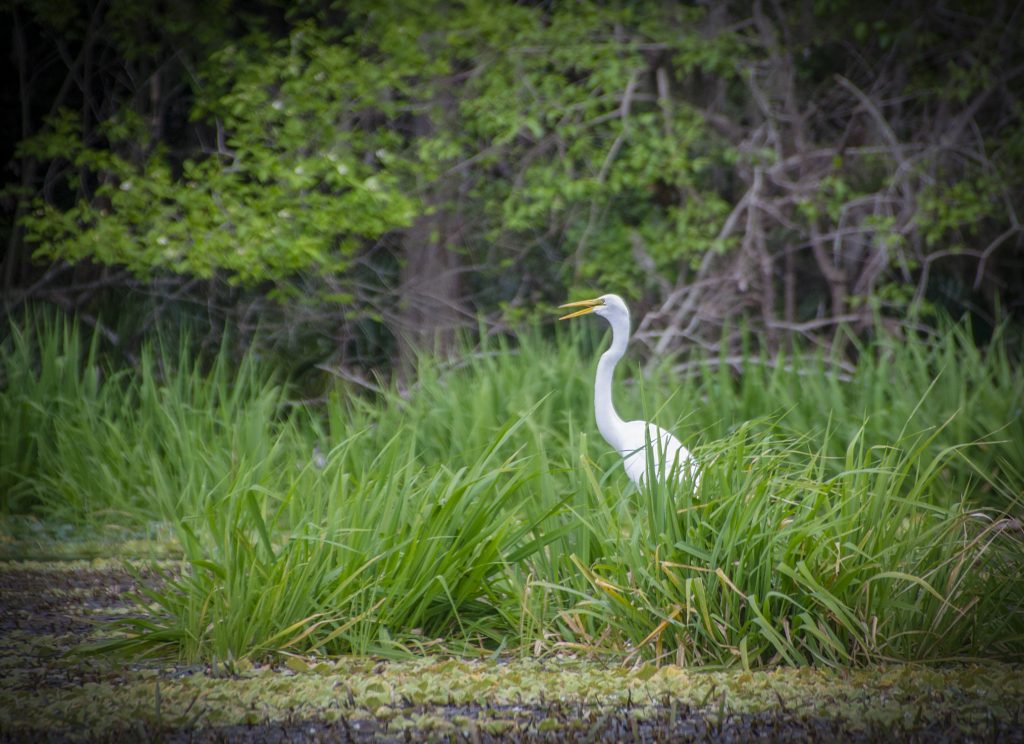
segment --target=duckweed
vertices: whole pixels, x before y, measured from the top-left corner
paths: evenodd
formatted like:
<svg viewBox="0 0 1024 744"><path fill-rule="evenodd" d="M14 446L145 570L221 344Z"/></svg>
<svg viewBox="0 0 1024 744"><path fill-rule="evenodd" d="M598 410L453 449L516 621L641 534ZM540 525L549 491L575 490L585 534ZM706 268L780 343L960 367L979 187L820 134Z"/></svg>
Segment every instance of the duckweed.
<svg viewBox="0 0 1024 744"><path fill-rule="evenodd" d="M108 588L131 579L119 561L77 561L59 563L10 563L0 567L5 599L0 615L0 734L17 739L55 733L75 740L114 739L129 730L155 736L173 732L237 732L232 727L295 727L326 734L338 727L367 736L400 735L542 738L550 736L585 738L603 732L612 737L651 736L652 730L681 737L761 730L766 726L791 726L808 736L881 736L879 732L950 731L963 736L1021 737L1024 733L1024 675L1020 666L997 663L960 663L941 666L899 664L847 670L784 667L760 671L714 671L648 664L626 667L563 655L538 659L426 657L394 661L355 656L331 658L288 655L268 664L243 659L224 664L186 667L79 652L104 629L82 619L121 610L124 597Z"/></svg>

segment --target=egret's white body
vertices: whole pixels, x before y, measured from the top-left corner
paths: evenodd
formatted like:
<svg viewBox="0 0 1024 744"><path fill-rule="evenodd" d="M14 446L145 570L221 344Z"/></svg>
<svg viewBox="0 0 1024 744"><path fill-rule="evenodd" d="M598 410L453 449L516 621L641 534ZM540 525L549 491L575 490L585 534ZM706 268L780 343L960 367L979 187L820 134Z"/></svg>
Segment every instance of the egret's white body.
<svg viewBox="0 0 1024 744"><path fill-rule="evenodd" d="M660 480L666 477L671 481L690 482L695 489L699 479L696 461L686 447L671 433L652 423L639 420L623 421L616 412L612 397L612 384L615 367L626 351L630 332L630 319L628 307L618 295L607 294L595 299L565 304L561 307L584 307L567 315L561 319L592 313L602 316L612 326L612 345L602 355L597 366L594 403L596 422L602 436L623 458L623 464L629 479L639 485L647 481L648 467L653 462L655 479Z"/></svg>

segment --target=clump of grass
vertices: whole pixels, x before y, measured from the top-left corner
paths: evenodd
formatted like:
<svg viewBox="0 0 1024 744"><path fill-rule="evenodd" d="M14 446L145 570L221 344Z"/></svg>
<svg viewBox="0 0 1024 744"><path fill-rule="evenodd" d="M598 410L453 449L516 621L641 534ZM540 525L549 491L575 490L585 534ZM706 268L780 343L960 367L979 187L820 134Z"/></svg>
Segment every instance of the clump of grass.
<svg viewBox="0 0 1024 744"><path fill-rule="evenodd" d="M183 657L227 660L291 650L319 653L394 653L413 647L428 647L445 638L447 649L468 644L492 646L507 638L509 630L494 606L508 600L503 578L510 561L521 560L554 539L539 534L544 515L531 521L515 506L523 497L528 471L518 454L503 455L506 443L526 421L523 416L500 429L476 458L465 466L426 468L419 460L415 438L396 435L370 457L365 457L368 429L353 433L330 452L321 471L313 464L303 469L285 494L240 487L179 525L189 568L183 577L168 576L167 588L146 593L158 609L156 618L125 621L135 638L114 645L171 651Z"/></svg>
<svg viewBox="0 0 1024 744"><path fill-rule="evenodd" d="M602 558L574 563L587 584L588 596L567 612L575 645L584 650L708 665L822 664L853 665L908 659L949 659L965 655L1020 656L1024 639L1023 584L1018 569L1024 543L1008 521L948 498L940 473L957 452L948 449L929 460L927 454L939 431L909 436L888 446L867 447L862 431L852 439L836 473L824 449L807 451L807 443L773 439L750 426L697 450L705 465L697 492L655 483L641 490L639 503L626 522L614 511L601 512L594 531L608 538Z"/></svg>

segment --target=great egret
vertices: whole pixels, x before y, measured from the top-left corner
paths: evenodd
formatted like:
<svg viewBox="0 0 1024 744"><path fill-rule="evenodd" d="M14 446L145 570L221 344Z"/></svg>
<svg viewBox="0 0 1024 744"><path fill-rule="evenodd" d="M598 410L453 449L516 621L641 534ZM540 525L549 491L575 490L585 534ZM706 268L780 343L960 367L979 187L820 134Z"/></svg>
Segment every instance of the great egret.
<svg viewBox="0 0 1024 744"><path fill-rule="evenodd" d="M592 313L602 316L611 326L613 333L611 346L600 358L596 372L594 406L597 425L602 436L623 458L623 464L629 478L639 486L647 480L648 461L653 462L655 479L659 480L664 476L680 482L689 482L695 488L699 480L696 461L688 450L671 433L652 423L639 420L624 422L616 412L612 397L612 382L616 365L626 351L630 330L630 319L628 307L620 297L614 294L606 294L597 298L563 304L561 308L582 308L558 318L564 320Z"/></svg>

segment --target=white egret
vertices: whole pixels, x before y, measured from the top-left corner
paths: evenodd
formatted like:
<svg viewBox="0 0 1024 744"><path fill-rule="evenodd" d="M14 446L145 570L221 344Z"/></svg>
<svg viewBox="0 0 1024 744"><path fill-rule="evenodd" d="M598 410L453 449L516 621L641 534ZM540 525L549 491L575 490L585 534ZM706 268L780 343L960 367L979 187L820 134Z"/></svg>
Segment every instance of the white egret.
<svg viewBox="0 0 1024 744"><path fill-rule="evenodd" d="M614 294L605 294L598 298L563 304L561 308L583 308L560 317L564 320L592 313L602 316L611 326L613 334L610 348L601 355L596 372L594 406L597 427L603 437L623 458L623 464L629 478L639 486L647 480L648 462L654 463L656 481L664 477L680 482L689 482L695 488L699 480L696 460L674 435L653 423L640 420L623 421L616 412L612 397L612 385L615 367L625 353L630 333L630 319L628 307L620 297Z"/></svg>

